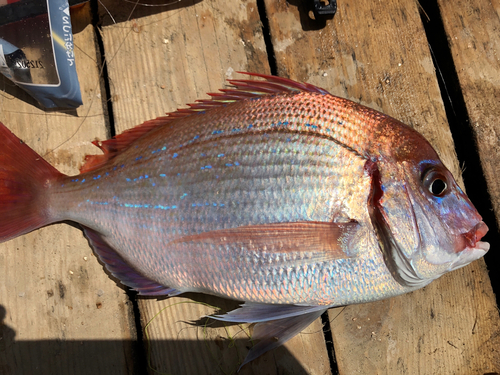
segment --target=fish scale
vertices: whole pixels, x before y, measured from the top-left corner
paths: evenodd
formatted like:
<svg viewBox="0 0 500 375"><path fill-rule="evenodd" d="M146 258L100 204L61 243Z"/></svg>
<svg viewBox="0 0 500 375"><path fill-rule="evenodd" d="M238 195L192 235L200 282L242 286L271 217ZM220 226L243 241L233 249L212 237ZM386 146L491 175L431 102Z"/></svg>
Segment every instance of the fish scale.
<svg viewBox="0 0 500 375"><path fill-rule="evenodd" d="M304 296L298 289L290 288L290 273L297 274L296 266L282 265L294 262L276 262L273 256L260 253L251 255L263 257L267 265L266 274L281 273L281 277L256 278L251 263L239 261L245 257L230 255L246 249L195 249L192 245L169 247L165 245L181 236L223 229L232 226L255 225L288 221L334 221L336 212L331 209L334 201L346 201L348 194L356 198L356 204L346 204L344 215L361 223L370 221L365 205L369 191L367 183L359 193L353 186L353 177L364 179L363 167L365 160L358 155L368 153L360 149L354 153L342 144L352 142L348 136L358 137L361 121L353 114L340 112L341 105L333 98L318 94L302 93L261 99L245 105L237 103L211 114L197 114L150 133L103 168L80 176L77 197L72 194L70 182L66 182L62 198L54 204L70 215L62 219L77 221L101 233L113 249L120 249L120 255L149 279L176 289L209 292L254 302L273 303L343 304L353 298L351 291L336 288L340 271L330 272L329 265L312 263L309 268L325 269L315 281L327 280L324 290ZM356 296L358 301L369 300L373 292L368 286ZM248 291L258 290L256 283L263 284L271 291L267 296ZM342 124L340 130L324 127L329 117ZM392 289L389 295L401 294L401 286L387 277ZM363 263L372 259L368 257L355 259L359 271L368 268ZM340 172L344 165L357 166L350 175ZM196 259L206 259L202 269L193 269ZM273 113L270 109L284 106L285 115ZM378 284L384 275L375 275L367 281ZM77 211L65 205L63 201L79 206ZM329 134L339 134L340 140L334 142ZM156 236L145 243L141 240L151 236L153 231ZM108 189L98 187L109 179ZM117 199L109 201L109 189ZM232 275L220 272L230 267ZM92 197L79 202L78 196ZM311 108L306 107L312 100L316 104ZM219 291L215 287L225 280ZM269 193L275 194L275 199L269 199ZM154 188L150 181L153 177L156 182ZM197 277L183 275L185 271ZM382 257L378 256L377 261L382 264ZM295 135L296 141L287 141ZM326 187L321 180L329 181ZM231 122L224 120L230 115ZM107 208L114 205L113 212ZM306 275L314 273L309 269Z"/></svg>
<svg viewBox="0 0 500 375"><path fill-rule="evenodd" d="M285 132L268 135L276 140L270 144L282 148L280 153L269 152L269 146L262 147L261 135L248 134L248 138L257 138L251 143L255 148L251 155L244 155L235 147L229 145L223 150L225 157L202 160L195 154L183 149L175 158L163 157L167 165L155 164L154 169L143 169L144 164L148 162L147 158L129 157L130 162L121 168L121 159L103 169L83 175L77 183L79 196L93 196L80 203L73 195L65 198L74 205L79 205L78 222L101 232L114 248L126 249L125 254L132 254L127 260L136 266L145 263L141 271L157 282L182 289L193 284L194 280L172 275L173 266L179 274L187 269L197 276L196 289L202 291L213 290L221 281L221 275L213 274L218 268L223 270L232 265L241 267L241 283L245 288L227 284L222 287L231 297L262 302L290 303L304 301L302 294L281 285L288 282L288 273L284 273L281 279L260 279L252 277L252 267L242 267L242 256L230 257L233 250L229 249L227 257L222 257L219 247L208 252L204 257L200 250L167 248L164 244L181 236L221 229L230 226L307 220L330 221L334 219L331 207L334 200L344 200L345 190L335 182L346 185L342 179L336 179L331 161L352 157L350 152L321 138L311 145L306 146L303 152L286 152L289 134ZM112 187L114 200L106 201L109 191L95 188L99 182L91 176L109 174L108 178L113 179L112 170L117 166L129 177L123 178ZM279 298L263 299L263 295L253 296L244 296L249 278L279 292ZM261 256L270 269L266 273L272 273L274 266L279 272L280 262L273 261L273 253L266 256L256 252L252 257ZM140 240L148 235L151 230L162 235L144 248ZM192 269L192 260L199 258L206 259L202 266L211 265L210 269ZM224 190L208 190L217 180L237 182L224 185ZM244 168L252 168L254 176L241 186L241 179L249 174ZM325 299L325 295L310 294L309 303ZM257 154L263 158L251 165L245 159ZM240 158L239 166L228 167L226 161ZM90 192L81 193L82 178L86 180ZM241 134L230 139L237 145L245 135ZM201 169L208 161L212 167L209 171ZM113 225L106 228L100 226L101 221ZM321 269L324 265L312 264L311 268ZM310 164L322 166L313 172ZM129 238L123 233L133 233L135 238ZM86 208L90 218L83 220ZM322 188L326 181L331 186L327 189ZM163 174L171 178L154 178ZM212 144L208 143L204 146L213 150ZM72 189L66 181L64 189ZM217 149L213 154L220 155L221 150ZM177 176L178 170L183 170L182 176ZM76 212L69 208L63 208L67 212ZM109 205L114 205L114 211L109 210ZM152 188L151 180L155 181L156 186ZM362 172L363 163L358 166ZM152 148L160 147L153 143ZM257 286L249 285L252 290ZM337 295L335 288L330 289ZM73 216L67 220L76 220ZM94 202L101 202L96 207ZM168 162L174 160L174 165Z"/></svg>
<svg viewBox="0 0 500 375"><path fill-rule="evenodd" d="M187 108L145 123L103 143L94 142L105 154L88 157L80 176L64 177L0 124L0 133L6 144L0 151L0 240L7 240L53 222L68 220L80 223L94 250L115 277L145 296L174 295L191 290L245 301L243 307L214 318L230 322L256 322L255 338L262 339L250 352L244 363L292 338L329 307L378 300L421 288L445 273L461 267L484 255L490 246L481 240L488 228L427 141L421 135L400 122L374 110L334 96L317 87L277 77L257 75L265 81L231 81L235 86Z"/></svg>

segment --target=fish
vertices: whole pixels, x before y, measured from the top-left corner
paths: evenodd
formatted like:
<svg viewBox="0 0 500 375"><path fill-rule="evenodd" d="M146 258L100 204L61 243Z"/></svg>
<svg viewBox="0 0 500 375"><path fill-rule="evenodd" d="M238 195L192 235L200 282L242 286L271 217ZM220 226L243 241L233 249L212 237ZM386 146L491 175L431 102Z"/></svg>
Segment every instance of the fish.
<svg viewBox="0 0 500 375"><path fill-rule="evenodd" d="M482 257L490 248L482 239L489 229L428 141L412 128L378 111L331 94L322 88L280 77L251 73L249 79L230 80L230 87L169 114L144 123L109 140L93 142L103 154L87 156L78 176L64 176L0 123L0 243L53 223L68 221L79 223L96 255L114 277L143 296L173 296L190 291L243 301L238 309L211 317L222 321L255 323L254 338L259 342L252 347L241 366L294 337L329 308L389 298L419 289L446 273L462 267Z"/></svg>

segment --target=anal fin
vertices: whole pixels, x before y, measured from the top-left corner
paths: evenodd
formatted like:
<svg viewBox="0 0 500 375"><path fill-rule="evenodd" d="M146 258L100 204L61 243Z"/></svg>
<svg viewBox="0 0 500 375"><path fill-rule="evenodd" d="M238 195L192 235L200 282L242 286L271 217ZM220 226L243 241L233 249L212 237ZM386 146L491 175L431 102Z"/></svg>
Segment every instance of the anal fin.
<svg viewBox="0 0 500 375"><path fill-rule="evenodd" d="M134 269L113 249L107 244L100 234L90 228L84 227L84 232L90 244L99 258L105 265L106 269L123 284L138 292L139 295L148 296L173 296L183 292L157 283L145 277Z"/></svg>

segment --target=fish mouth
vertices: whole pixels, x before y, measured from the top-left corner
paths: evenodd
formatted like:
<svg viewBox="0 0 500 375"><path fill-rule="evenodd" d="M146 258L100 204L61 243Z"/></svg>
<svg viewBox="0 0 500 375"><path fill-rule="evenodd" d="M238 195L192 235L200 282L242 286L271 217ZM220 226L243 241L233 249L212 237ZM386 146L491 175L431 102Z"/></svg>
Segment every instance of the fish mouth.
<svg viewBox="0 0 500 375"><path fill-rule="evenodd" d="M489 229L485 223L481 221L477 224L469 231L465 233L461 234L462 241L464 246L462 249L465 250L468 248L471 249L476 249L481 250L487 252L490 247L489 243L480 241L488 231Z"/></svg>
<svg viewBox="0 0 500 375"><path fill-rule="evenodd" d="M486 224L482 221L477 224L469 231L460 235L455 253L459 254L457 259L451 264L449 270L454 270L462 267L484 256L490 248L490 244L487 242L480 241L489 230Z"/></svg>

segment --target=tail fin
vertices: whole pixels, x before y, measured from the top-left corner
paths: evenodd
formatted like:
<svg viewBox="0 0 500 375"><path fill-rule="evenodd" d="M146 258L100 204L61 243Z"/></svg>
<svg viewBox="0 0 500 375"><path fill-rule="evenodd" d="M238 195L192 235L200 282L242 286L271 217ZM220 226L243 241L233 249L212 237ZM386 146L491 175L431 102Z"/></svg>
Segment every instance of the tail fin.
<svg viewBox="0 0 500 375"><path fill-rule="evenodd" d="M0 123L0 242L3 242L41 227L51 222L46 205L46 188L51 181L62 174L59 172Z"/></svg>

